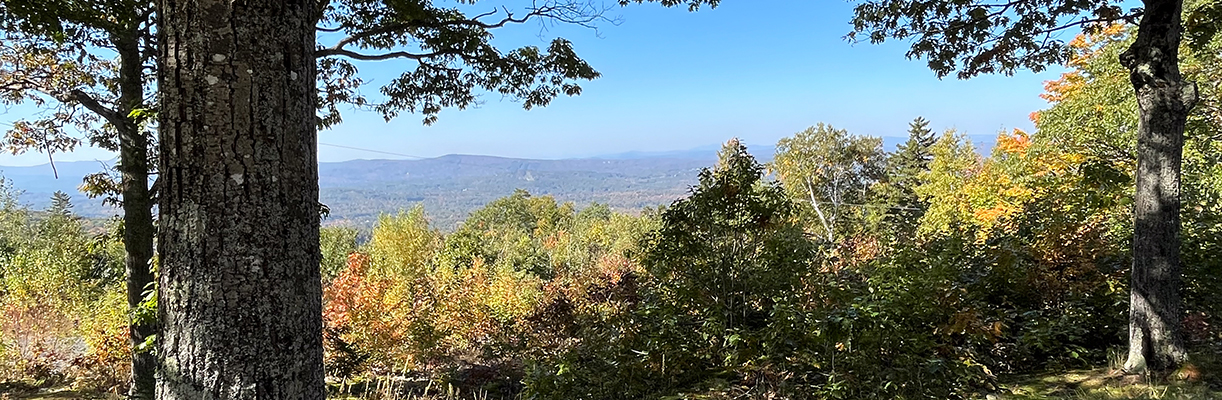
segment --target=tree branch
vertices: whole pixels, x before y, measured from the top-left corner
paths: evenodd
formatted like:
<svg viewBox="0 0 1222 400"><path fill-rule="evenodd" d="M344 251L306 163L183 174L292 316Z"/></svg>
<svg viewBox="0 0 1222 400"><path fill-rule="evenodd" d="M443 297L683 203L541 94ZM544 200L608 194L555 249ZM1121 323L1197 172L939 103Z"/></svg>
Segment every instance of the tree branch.
<svg viewBox="0 0 1222 400"><path fill-rule="evenodd" d="M465 26L481 28L486 30L500 28L512 23L517 24L524 23L535 18L549 18L562 22L585 26L602 17L602 12L585 12L572 5L550 5L531 9L528 13L521 17L516 17L508 9L503 9L506 16L493 24L479 20L499 13L496 9L468 18L444 21L420 21L416 20L386 24L372 29L354 33L340 40L330 47L316 52L316 56L321 57L340 55L359 60L382 60L392 58L405 58L418 59L449 53L444 51L421 55L404 52L397 52L374 56L361 54L345 50L346 46L374 36L401 32L414 28L430 28L439 29L446 26ZM338 32L344 30L344 26L331 28L319 26L314 29L320 32Z"/></svg>
<svg viewBox="0 0 1222 400"><path fill-rule="evenodd" d="M357 53L353 51L332 47L334 48L322 49L315 51L315 57L342 56L357 60L368 61L376 61L397 58L403 58L416 60L420 60L447 54L446 52L438 52L419 54L402 51L371 55Z"/></svg>
<svg viewBox="0 0 1222 400"><path fill-rule="evenodd" d="M340 50L350 44L362 39L381 34L385 34L412 27L412 25L407 23L395 23L386 25L355 34L353 34L340 40L333 46L329 49Z"/></svg>
<svg viewBox="0 0 1222 400"><path fill-rule="evenodd" d="M1119 21L1123 21L1127 23L1134 23L1133 21L1142 16L1143 12L1137 12L1130 14L1126 14L1114 17L1104 17L1091 19L1083 18L1076 22L1070 23L1057 27L1035 32L1035 35L1043 34L1047 35L1076 26L1084 26L1097 23L1113 23Z"/></svg>
<svg viewBox="0 0 1222 400"><path fill-rule="evenodd" d="M113 125L118 126L128 122L125 118L117 113L101 104L94 98L80 89L74 89L67 94L62 96L57 96L60 101L67 102L74 101L81 105L92 112L102 117Z"/></svg>

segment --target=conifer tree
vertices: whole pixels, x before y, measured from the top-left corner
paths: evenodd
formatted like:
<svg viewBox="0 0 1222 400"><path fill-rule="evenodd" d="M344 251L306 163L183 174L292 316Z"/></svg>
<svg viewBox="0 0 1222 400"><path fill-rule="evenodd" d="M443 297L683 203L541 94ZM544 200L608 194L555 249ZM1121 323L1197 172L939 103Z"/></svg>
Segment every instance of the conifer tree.
<svg viewBox="0 0 1222 400"><path fill-rule="evenodd" d="M931 149L937 140L932 130L928 128L929 122L922 117L918 117L909 124L909 137L906 142L897 146L897 151L888 158L888 181L893 189L889 203L891 218L904 226L915 227L916 222L924 212L926 206L916 194L914 189L918 185L921 173L929 170L929 165L933 158Z"/></svg>

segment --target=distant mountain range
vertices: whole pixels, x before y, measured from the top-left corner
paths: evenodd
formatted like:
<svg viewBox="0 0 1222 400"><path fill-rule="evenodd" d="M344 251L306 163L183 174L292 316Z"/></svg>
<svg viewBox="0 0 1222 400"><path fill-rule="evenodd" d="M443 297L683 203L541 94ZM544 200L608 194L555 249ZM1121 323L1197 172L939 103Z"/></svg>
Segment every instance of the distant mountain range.
<svg viewBox="0 0 1222 400"><path fill-rule="evenodd" d="M669 203L686 195L688 187L696 182L699 169L714 164L715 158L696 159L670 158L536 160L464 155L449 155L436 158L410 161L398 160L361 160L320 164L320 201L330 207L332 222L346 222L361 226L370 226L379 214L422 204L433 223L443 229L453 228L472 211L497 198L509 195L519 188L536 195L550 195L562 202L571 201L581 207L595 201L620 211L631 211Z"/></svg>
<svg viewBox="0 0 1222 400"><path fill-rule="evenodd" d="M562 202L574 202L579 208L595 202L607 205L615 210L629 212L669 203L686 195L690 186L696 183L700 169L714 164L719 146L706 146L684 151L622 153L583 159L541 160L469 155L453 155L417 160L356 160L320 164L320 201L332 210L326 224L348 224L364 227L372 226L378 216L422 204L434 225L444 230L453 229L472 211L495 199L512 194L515 189L524 189L535 195L550 195ZM118 210L81 195L77 189L83 176L103 170L109 162L56 162L57 180L49 165L26 167L0 167L0 175L11 181L15 189L22 191L21 201L36 208L46 207L55 190L72 194L76 212L88 218L103 218L118 215ZM986 154L992 146L993 136L971 136L978 150ZM884 146L889 152L906 138L884 138ZM763 151L753 151L762 162L773 159L771 149Z"/></svg>
<svg viewBox="0 0 1222 400"><path fill-rule="evenodd" d="M697 159L708 160L715 160L722 146L718 144L716 145L709 145L685 150L663 151L633 151L620 153L600 155L590 158L601 159L623 160L649 158ZM771 159L771 151L766 155L761 153L756 156L758 157Z"/></svg>
<svg viewBox="0 0 1222 400"><path fill-rule="evenodd" d="M715 153L707 157L693 158L666 158L538 160L466 155L453 155L421 160L358 160L320 164L320 201L332 210L326 224L349 224L364 227L372 226L380 214L409 208L421 203L435 226L447 230L453 228L472 211L495 199L512 194L517 189L524 189L535 195L551 195L561 202L572 201L580 207L595 201L620 211L633 211L669 203L686 195L689 186L696 182L699 169L715 163ZM20 201L36 208L46 207L55 190L72 194L76 212L89 218L103 218L118 214L117 208L103 205L99 199L88 199L76 190L83 176L100 171L105 167L99 162L56 162L59 179L54 178L50 165L26 167L0 167L0 172L21 194Z"/></svg>

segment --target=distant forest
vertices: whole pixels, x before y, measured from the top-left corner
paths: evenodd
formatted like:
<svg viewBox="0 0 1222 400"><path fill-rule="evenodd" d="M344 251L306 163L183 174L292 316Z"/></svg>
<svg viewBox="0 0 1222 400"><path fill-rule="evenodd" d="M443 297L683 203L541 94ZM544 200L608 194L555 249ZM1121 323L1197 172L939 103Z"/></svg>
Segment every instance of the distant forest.
<svg viewBox="0 0 1222 400"><path fill-rule="evenodd" d="M432 225L445 231L452 231L472 212L497 199L522 189L536 195L548 195L561 202L573 202L579 209L597 203L617 212L636 213L648 207L662 206L687 195L690 186L696 184L696 172L716 161L716 149L652 153L638 152L608 155L601 158L545 160L466 155L452 155L420 160L356 160L320 164L320 200L331 211L322 224L351 226L366 230L372 228L379 215L394 213L421 205ZM19 200L37 210L50 206L53 192L61 191L71 196L77 214L85 218L103 220L119 214L117 208L87 197L77 190L83 176L107 170L109 162L56 162L57 178L50 165L23 167L0 167L0 175L11 181L20 194ZM996 135L968 135L979 154L988 154L996 139ZM894 150L906 140L901 129L892 136L882 138L884 150ZM752 146L765 162L772 158L773 145Z"/></svg>

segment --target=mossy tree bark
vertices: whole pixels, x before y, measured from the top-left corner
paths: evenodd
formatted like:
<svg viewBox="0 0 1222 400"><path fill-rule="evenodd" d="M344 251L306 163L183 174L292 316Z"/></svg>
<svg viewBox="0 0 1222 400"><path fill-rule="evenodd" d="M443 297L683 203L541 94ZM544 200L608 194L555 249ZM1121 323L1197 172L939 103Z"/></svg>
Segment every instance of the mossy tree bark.
<svg viewBox="0 0 1222 400"><path fill-rule="evenodd" d="M158 342L158 399L324 399L321 329L321 288L319 270L319 226L316 146L314 30L316 3L309 0L158 0L160 41L160 229L159 234L160 276L159 299L162 332Z"/></svg>

